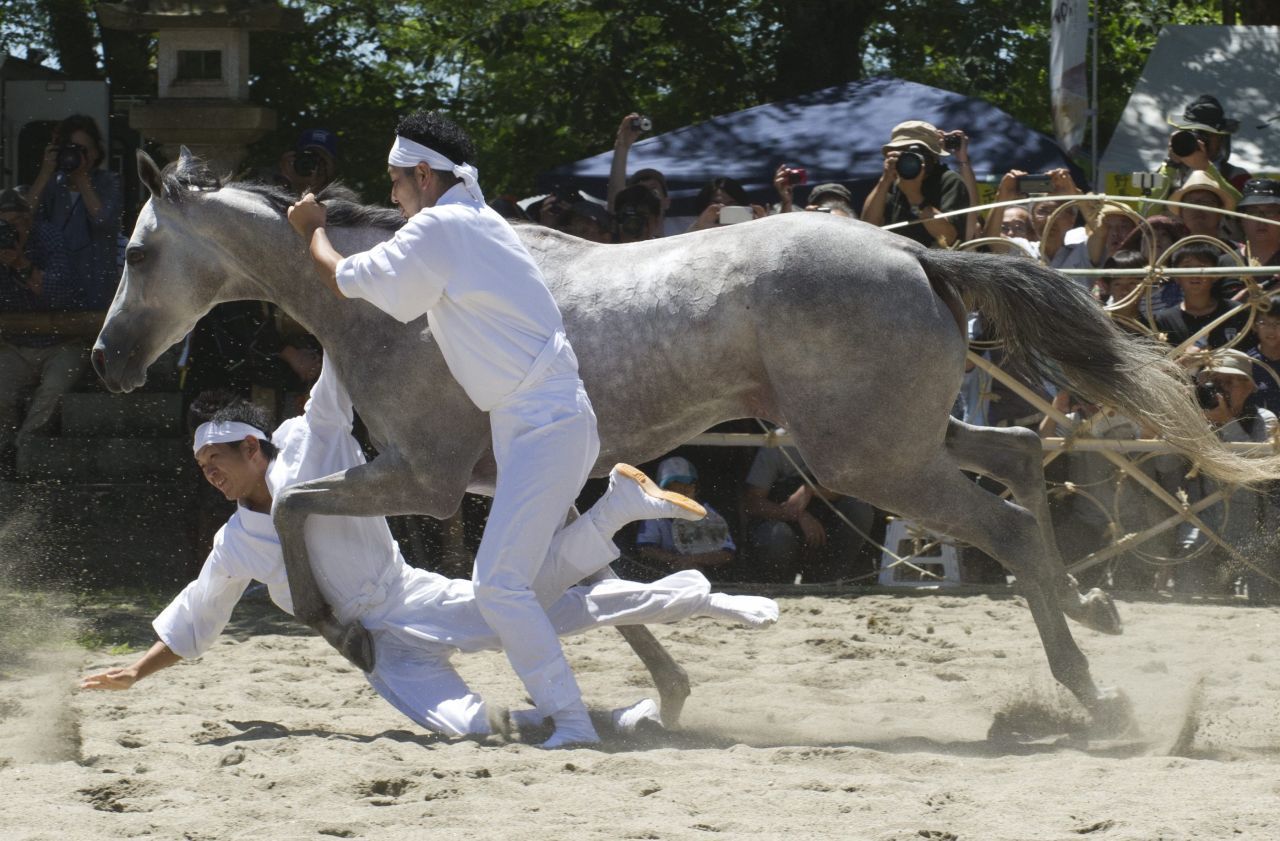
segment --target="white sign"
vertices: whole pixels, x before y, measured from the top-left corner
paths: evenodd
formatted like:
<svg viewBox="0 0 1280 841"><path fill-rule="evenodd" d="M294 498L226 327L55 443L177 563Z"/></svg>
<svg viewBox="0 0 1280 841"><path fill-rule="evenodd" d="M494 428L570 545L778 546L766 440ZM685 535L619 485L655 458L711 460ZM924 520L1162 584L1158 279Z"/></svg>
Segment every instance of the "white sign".
<svg viewBox="0 0 1280 841"><path fill-rule="evenodd" d="M1088 113L1088 102L1086 68L1086 53L1089 27L1088 0L1050 0L1052 20L1051 26L1050 82L1053 123L1056 137L1062 149L1069 154L1074 154L1082 144Z"/></svg>

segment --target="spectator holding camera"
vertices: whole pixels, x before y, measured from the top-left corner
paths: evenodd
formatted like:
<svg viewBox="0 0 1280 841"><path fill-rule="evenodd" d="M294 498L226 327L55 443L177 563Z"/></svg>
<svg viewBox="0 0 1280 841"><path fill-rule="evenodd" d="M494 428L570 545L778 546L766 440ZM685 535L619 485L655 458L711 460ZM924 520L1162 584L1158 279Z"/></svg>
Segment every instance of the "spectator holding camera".
<svg viewBox="0 0 1280 841"><path fill-rule="evenodd" d="M87 340L58 334L0 334L0 464L7 468L10 448L23 437L41 433L55 414L60 397L74 385L84 370L87 353ZM84 289L76 284L58 228L34 218L28 202L13 189L0 193L0 313L43 312L84 309Z"/></svg>
<svg viewBox="0 0 1280 841"><path fill-rule="evenodd" d="M965 228L964 217L937 218L939 214L960 210L970 206L968 191L963 178L943 165L940 158L951 156L951 151L943 147L943 134L930 123L912 120L894 126L889 142L882 147L884 162L881 177L866 199L862 209L862 221L881 226L902 222L916 223L894 230L928 247L949 247L962 239ZM959 148L963 139L952 133L948 135L948 147Z"/></svg>
<svg viewBox="0 0 1280 841"><path fill-rule="evenodd" d="M845 218L857 219L858 216L852 205L852 195L844 185L832 182L815 185L809 192L805 206L797 209L794 204L794 187L807 184L807 170L782 163L775 172L773 182L774 187L779 197L778 212L785 213L801 209L811 212L822 212Z"/></svg>
<svg viewBox="0 0 1280 841"><path fill-rule="evenodd" d="M334 133L321 127L304 130L299 136L294 148L282 154L279 163L280 177L294 194L301 196L309 192L318 193L337 177L337 139Z"/></svg>
<svg viewBox="0 0 1280 841"><path fill-rule="evenodd" d="M661 202L658 195L646 185L636 184L624 189L614 197L614 212L615 242L626 243L643 241L661 236L661 228L663 221Z"/></svg>
<svg viewBox="0 0 1280 841"><path fill-rule="evenodd" d="M690 232L758 219L767 215L763 206L751 204L745 190L739 182L729 177L718 177L707 183L696 196L694 202L698 215L688 229Z"/></svg>
<svg viewBox="0 0 1280 841"><path fill-rule="evenodd" d="M1257 404L1251 359L1245 354L1232 349L1211 353L1208 364L1196 375L1197 396L1206 418L1223 442L1266 442L1276 434L1277 416ZM1227 543L1249 555L1259 554L1244 549L1256 540L1258 533L1275 533L1278 512L1267 496L1252 489L1241 489L1231 494L1225 507L1220 503L1200 511L1200 519ZM1185 592L1230 594L1237 571L1228 552L1216 544L1174 570L1174 589ZM1187 504L1193 505L1219 489L1216 483L1196 471L1183 480ZM1206 538L1188 521L1179 526L1179 543L1184 554L1194 552ZM1257 586L1246 571L1245 576L1254 590Z"/></svg>
<svg viewBox="0 0 1280 841"><path fill-rule="evenodd" d="M74 284L83 296L83 309L106 309L114 295L120 276L118 260L120 224L123 198L119 176L103 168L105 153L101 132L93 118L83 115L71 115L58 124L45 151L40 169L29 193L35 208L35 217L59 230Z"/></svg>
<svg viewBox="0 0 1280 841"><path fill-rule="evenodd" d="M570 207L565 224L565 232L585 240L596 243L613 243L613 218L607 209L599 203L584 198L576 202Z"/></svg>
<svg viewBox="0 0 1280 841"><path fill-rule="evenodd" d="M649 188L660 201L655 236L662 236L666 213L671 205L665 176L659 170L648 168L639 170L627 177L627 165L630 148L642 135L652 129L652 123L648 117L632 112L623 118L615 135L614 156L612 160L607 194L608 209L617 216L619 212L617 198L624 189L639 185Z"/></svg>
<svg viewBox="0 0 1280 841"><path fill-rule="evenodd" d="M1248 171L1229 163L1231 135L1240 127L1238 120L1228 119L1220 102L1212 95L1203 95L1187 106L1180 119L1169 120L1175 129L1170 136L1167 158L1159 170L1165 181L1163 193L1157 198L1165 198L1185 185L1193 172L1203 172L1235 199L1240 199L1240 190L1250 177Z"/></svg>

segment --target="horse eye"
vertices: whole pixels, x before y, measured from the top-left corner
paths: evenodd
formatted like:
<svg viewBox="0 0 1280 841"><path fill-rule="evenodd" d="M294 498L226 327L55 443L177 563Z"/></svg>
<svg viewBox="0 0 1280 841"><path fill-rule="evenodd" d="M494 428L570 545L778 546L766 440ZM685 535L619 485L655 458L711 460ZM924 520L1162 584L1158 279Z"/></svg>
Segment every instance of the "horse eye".
<svg viewBox="0 0 1280 841"><path fill-rule="evenodd" d="M140 248L129 248L126 253L126 262L131 265L135 265L143 261L145 257L144 251Z"/></svg>

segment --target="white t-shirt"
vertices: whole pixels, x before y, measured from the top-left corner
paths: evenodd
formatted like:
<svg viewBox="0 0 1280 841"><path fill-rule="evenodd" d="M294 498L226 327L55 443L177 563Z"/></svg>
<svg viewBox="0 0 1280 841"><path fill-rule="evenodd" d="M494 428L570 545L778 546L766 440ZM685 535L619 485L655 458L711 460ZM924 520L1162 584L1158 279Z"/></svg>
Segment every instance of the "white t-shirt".
<svg viewBox="0 0 1280 841"><path fill-rule="evenodd" d="M536 375L535 362L563 332L562 317L539 269L509 223L482 202L474 200L459 183L446 192L434 206L415 213L391 239L361 253L344 258L337 266L337 284L345 296L364 299L405 324L427 314L428 324L454 376L477 406L487 412Z"/></svg>

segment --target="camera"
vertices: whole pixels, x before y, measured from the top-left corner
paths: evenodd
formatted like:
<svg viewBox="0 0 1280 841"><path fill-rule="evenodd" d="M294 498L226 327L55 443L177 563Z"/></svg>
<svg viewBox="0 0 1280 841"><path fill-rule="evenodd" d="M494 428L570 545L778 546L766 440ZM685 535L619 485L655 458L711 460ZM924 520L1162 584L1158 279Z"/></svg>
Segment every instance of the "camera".
<svg viewBox="0 0 1280 841"><path fill-rule="evenodd" d="M718 216L718 223L721 225L735 224L750 221L754 218L752 208L747 206L726 205L720 208Z"/></svg>
<svg viewBox="0 0 1280 841"><path fill-rule="evenodd" d="M0 251L16 249L18 242L18 231L13 225L0 218Z"/></svg>
<svg viewBox="0 0 1280 841"><path fill-rule="evenodd" d="M84 151L82 147L76 144L62 144L56 148L56 169L61 172L69 173L79 169L83 162L84 156Z"/></svg>
<svg viewBox="0 0 1280 841"><path fill-rule="evenodd" d="M786 183L790 186L803 185L808 183L807 169L800 167L788 167L784 168L783 172Z"/></svg>
<svg viewBox="0 0 1280 841"><path fill-rule="evenodd" d="M319 154L313 150L308 149L296 153L293 163L294 172L298 175L304 177L310 177L316 170L320 162Z"/></svg>
<svg viewBox="0 0 1280 841"><path fill-rule="evenodd" d="M899 178L910 180L919 176L924 168L924 157L919 153L911 151L905 151L900 153L895 162L895 168Z"/></svg>
<svg viewBox="0 0 1280 841"><path fill-rule="evenodd" d="M962 143L962 136L957 133L943 135L942 144L943 149L949 152L954 152L960 150Z"/></svg>
<svg viewBox="0 0 1280 841"><path fill-rule="evenodd" d="M1198 150L1200 141L1196 134L1190 130L1180 129L1172 134L1170 140L1170 150L1176 155L1180 157L1184 157L1192 154Z"/></svg>
<svg viewBox="0 0 1280 841"><path fill-rule="evenodd" d="M636 131L643 132L649 132L652 128L652 122L650 118L644 115L635 117L631 121L631 128Z"/></svg>
<svg viewBox="0 0 1280 841"><path fill-rule="evenodd" d="M650 216L644 209L633 205L619 208L616 215L616 219L619 232L629 240L635 240L644 236L647 232Z"/></svg>
<svg viewBox="0 0 1280 841"><path fill-rule="evenodd" d="M1149 195L1154 191L1158 191L1163 189L1166 181L1165 177L1159 173L1137 172L1131 173L1130 180L1131 186L1142 191L1144 195Z"/></svg>
<svg viewBox="0 0 1280 841"><path fill-rule="evenodd" d="M1020 192L1028 194L1046 194L1050 191L1052 180L1049 175L1037 174L1031 175L1018 176L1016 180L1016 189Z"/></svg>
<svg viewBox="0 0 1280 841"><path fill-rule="evenodd" d="M1225 403L1226 399L1225 391L1215 382L1213 380L1195 383L1195 396L1200 407L1204 410L1211 410L1217 407L1220 397Z"/></svg>

